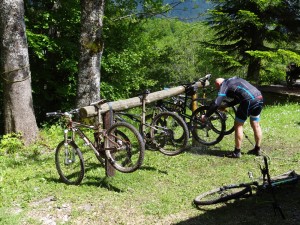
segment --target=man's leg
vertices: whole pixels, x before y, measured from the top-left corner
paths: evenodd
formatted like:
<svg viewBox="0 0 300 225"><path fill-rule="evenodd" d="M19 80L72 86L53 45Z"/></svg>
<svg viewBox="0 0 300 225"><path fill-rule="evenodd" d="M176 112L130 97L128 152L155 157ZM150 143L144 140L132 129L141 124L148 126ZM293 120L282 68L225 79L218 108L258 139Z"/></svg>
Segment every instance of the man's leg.
<svg viewBox="0 0 300 225"><path fill-rule="evenodd" d="M254 133L255 142L255 146L253 150L248 151L248 154L261 155L261 149L260 149L262 138L262 132L259 122L260 121L250 120L250 123Z"/></svg>
<svg viewBox="0 0 300 225"><path fill-rule="evenodd" d="M251 121L250 119L250 123L254 133L254 135L256 146L260 147L261 146L262 136L262 131L260 125L261 124L257 121Z"/></svg>
<svg viewBox="0 0 300 225"><path fill-rule="evenodd" d="M235 121L234 128L235 126L235 148L240 150L242 145L243 137L243 127L244 123L239 122Z"/></svg>
<svg viewBox="0 0 300 225"><path fill-rule="evenodd" d="M261 99L257 99L252 102L251 107L250 118L250 122L254 135L255 142L255 146L253 150L248 151L248 154L261 155L261 150L260 150L262 139L262 130L260 126L260 114L262 110L263 104L263 100Z"/></svg>
<svg viewBox="0 0 300 225"><path fill-rule="evenodd" d="M234 151L228 156L235 158L240 158L241 156L241 148L243 137L243 124L245 123L241 122L235 121L234 128L235 126L235 147Z"/></svg>

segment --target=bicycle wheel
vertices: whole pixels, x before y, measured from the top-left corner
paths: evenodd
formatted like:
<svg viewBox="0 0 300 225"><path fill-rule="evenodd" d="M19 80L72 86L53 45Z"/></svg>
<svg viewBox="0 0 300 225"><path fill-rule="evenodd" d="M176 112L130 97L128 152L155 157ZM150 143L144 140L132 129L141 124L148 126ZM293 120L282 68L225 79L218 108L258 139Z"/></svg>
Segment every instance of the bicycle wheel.
<svg viewBox="0 0 300 225"><path fill-rule="evenodd" d="M186 124L181 117L174 113L170 112L161 112L153 118L150 128L150 138L152 145L156 147L160 152L166 155L173 156L179 154L185 150L188 144L189 134L188 129Z"/></svg>
<svg viewBox="0 0 300 225"><path fill-rule="evenodd" d="M246 193L250 193L251 195L251 186L242 184L243 185L231 185L220 187L204 193L198 196L194 199L194 204L197 205L208 205L215 204L228 201L232 199L237 199L247 195L246 194Z"/></svg>
<svg viewBox="0 0 300 225"><path fill-rule="evenodd" d="M209 118L206 119L208 120L204 123L200 120L202 115L205 115L207 111L209 108L209 106L201 106L193 112L191 119L191 131L193 138L200 143L201 143L208 146L216 144L220 142L224 136L224 132L226 129L225 121L221 115L218 111L214 112Z"/></svg>
<svg viewBox="0 0 300 225"><path fill-rule="evenodd" d="M155 116L161 112L162 111L158 108L153 108L153 112L145 116L145 121L144 128L142 122L140 123L139 130L142 135L145 142L145 146L146 150L157 150L157 149L153 143L152 144L150 134L151 128L151 124Z"/></svg>
<svg viewBox="0 0 300 225"><path fill-rule="evenodd" d="M130 124L123 122L119 122L112 125L107 131L105 141L106 142L105 147L105 153L108 160L114 168L121 172L128 173L133 172L139 168L142 164L144 157L145 145L143 140L140 134L136 128Z"/></svg>
<svg viewBox="0 0 300 225"><path fill-rule="evenodd" d="M224 119L226 124L226 128L224 132L224 135L228 135L234 132L234 123L235 121L236 107L234 106L230 107L229 107L224 110L226 111L219 111L221 115L222 115Z"/></svg>
<svg viewBox="0 0 300 225"><path fill-rule="evenodd" d="M64 183L69 184L76 185L80 184L83 178L85 173L84 162L82 154L77 145L72 141L68 141L66 145L64 141L63 141L57 146L55 154L55 160L56 168L61 179Z"/></svg>
<svg viewBox="0 0 300 225"><path fill-rule="evenodd" d="M95 148L97 149L99 154L94 153L96 154L95 155L99 162L104 166L105 166L105 156L103 151L99 151L102 149L103 149L103 147L104 143L102 142L101 141L99 137L98 137L96 133L94 135L95 142L94 143Z"/></svg>

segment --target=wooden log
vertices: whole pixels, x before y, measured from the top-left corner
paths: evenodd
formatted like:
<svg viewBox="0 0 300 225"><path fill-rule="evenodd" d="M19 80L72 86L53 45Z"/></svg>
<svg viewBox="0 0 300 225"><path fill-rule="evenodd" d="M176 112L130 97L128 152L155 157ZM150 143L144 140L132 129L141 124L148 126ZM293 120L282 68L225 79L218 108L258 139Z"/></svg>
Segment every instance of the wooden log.
<svg viewBox="0 0 300 225"><path fill-rule="evenodd" d="M83 118L97 116L97 107L99 107L101 115L102 114L107 112L110 110L116 111L120 111L136 107L142 105L142 100L138 97L133 97L133 98L111 102L106 103L102 104L97 104L89 106L83 107L80 110L80 116ZM183 86L180 86L172 88L165 90L159 91L148 94L147 99L147 103L155 102L156 101L173 96L175 96L185 92L185 87ZM202 82L196 82L194 85L198 87L203 87ZM206 81L206 82L204 86L208 86L210 81Z"/></svg>

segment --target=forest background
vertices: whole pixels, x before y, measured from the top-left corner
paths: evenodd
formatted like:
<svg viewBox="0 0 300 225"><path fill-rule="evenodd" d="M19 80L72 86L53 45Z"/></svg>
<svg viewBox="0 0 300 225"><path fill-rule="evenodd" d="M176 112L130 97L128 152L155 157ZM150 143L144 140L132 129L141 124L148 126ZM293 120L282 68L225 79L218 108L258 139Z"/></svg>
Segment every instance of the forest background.
<svg viewBox="0 0 300 225"><path fill-rule="evenodd" d="M135 95L145 88L155 91L161 90L165 87L174 86L196 80L208 73L213 74L214 78L237 75L258 84L283 83L285 76L286 65L292 61L300 64L299 46L300 30L300 8L298 0L280 0L268 1L264 0L234 1L229 0L223 1L188 1L182 2L144 1L140 2L128 0L106 1L104 6L103 27L101 27L101 41L102 45L100 70L101 84L100 96L111 101L130 97ZM34 111L37 123L40 127L45 121L45 112L74 108L78 97L76 91L78 84L81 24L81 12L83 4L94 1L46 1L42 0L30 1L25 0L24 4L32 89ZM5 97L2 92L6 82L1 82L0 95L1 106L5 103ZM1 122L0 134L5 133ZM1 117L5 113L1 110Z"/></svg>

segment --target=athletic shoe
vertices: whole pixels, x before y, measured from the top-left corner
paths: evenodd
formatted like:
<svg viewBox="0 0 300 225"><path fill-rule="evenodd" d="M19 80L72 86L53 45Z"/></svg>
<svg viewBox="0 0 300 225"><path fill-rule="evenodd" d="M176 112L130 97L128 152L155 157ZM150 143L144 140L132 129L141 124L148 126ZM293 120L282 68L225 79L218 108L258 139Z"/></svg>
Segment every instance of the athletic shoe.
<svg viewBox="0 0 300 225"><path fill-rule="evenodd" d="M262 153L261 149L257 149L255 148L253 149L248 151L247 154L259 156L263 155L262 154Z"/></svg>
<svg viewBox="0 0 300 225"><path fill-rule="evenodd" d="M239 152L235 151L231 152L228 156L228 157L233 158L241 158L242 155L240 151Z"/></svg>

